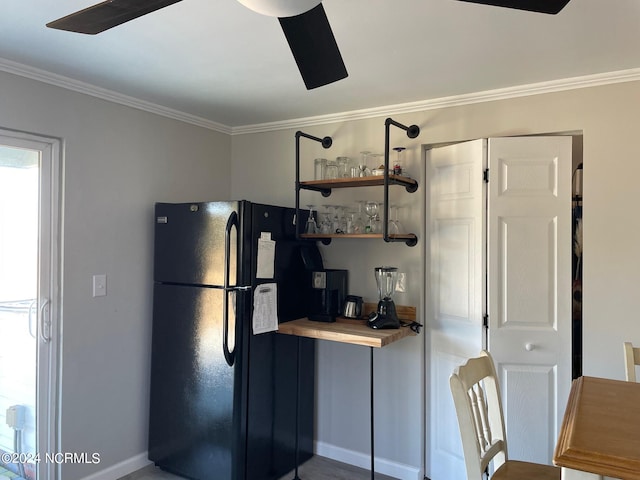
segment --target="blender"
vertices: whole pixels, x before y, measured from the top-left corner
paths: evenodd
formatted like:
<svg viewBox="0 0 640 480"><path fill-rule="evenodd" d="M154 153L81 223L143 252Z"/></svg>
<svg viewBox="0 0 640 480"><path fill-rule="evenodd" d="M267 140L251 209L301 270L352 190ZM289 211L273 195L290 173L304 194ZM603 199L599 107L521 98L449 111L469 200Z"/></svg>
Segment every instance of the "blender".
<svg viewBox="0 0 640 480"><path fill-rule="evenodd" d="M370 316L368 323L371 328L380 329L400 328L400 323L396 311L395 305L391 297L395 291L398 277L398 269L395 267L383 267L375 267L375 275L379 297L377 311Z"/></svg>

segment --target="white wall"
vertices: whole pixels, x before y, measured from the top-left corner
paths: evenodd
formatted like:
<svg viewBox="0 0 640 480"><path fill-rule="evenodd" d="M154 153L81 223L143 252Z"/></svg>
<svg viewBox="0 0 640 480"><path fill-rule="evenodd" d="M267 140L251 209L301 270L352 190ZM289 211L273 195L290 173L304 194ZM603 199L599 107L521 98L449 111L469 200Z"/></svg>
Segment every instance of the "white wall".
<svg viewBox="0 0 640 480"><path fill-rule="evenodd" d="M64 143L63 280L63 328L61 400L61 452L98 452L102 456L100 465L62 465L62 479L74 480L146 452L151 325L153 205L155 201L188 201L229 198L230 152L231 144L229 136L37 82L0 72L0 127L62 138ZM108 295L99 299L91 297L91 275L104 272L108 278Z"/></svg>
<svg viewBox="0 0 640 480"><path fill-rule="evenodd" d="M422 129L421 137L411 142L398 130L392 130L391 144L408 146L408 169L425 184L420 145L498 136L580 131L584 132L584 275L583 279L584 353L584 374L623 379L622 342L627 339L640 344L640 325L635 301L640 260L637 250L640 240L640 216L635 214L637 179L640 175L640 144L636 140L640 124L640 82L623 83L393 116L395 120L406 124L417 123ZM422 424L421 419L423 391L422 339L408 339L376 352L376 381L380 396L376 408L389 415L376 424L376 449L385 468L402 472L402 478L421 479L414 471L422 465ZM319 342L317 436L319 447L340 457L358 459L358 453L368 455L368 356L365 348ZM273 132L240 135L233 137L233 196L294 205L294 129ZM408 292L398 296L397 303L423 307L423 252L426 242L421 234L418 246L411 248L402 245L349 240L335 241L323 249L327 267L349 269L351 291L375 301L374 266L384 264L397 265L407 273ZM338 122L301 129L318 137L329 135L335 140L330 150L323 150L317 143L301 139L302 180L313 178L313 157L357 156L360 150L382 151L384 139L384 117L374 119ZM411 206L402 213L404 222L422 232L424 224L423 188L414 194L399 195L398 200ZM381 193L369 189L335 193L325 201L339 203L352 199L372 197ZM309 201L322 204L319 194L304 192L302 206ZM250 177L254 169L268 174Z"/></svg>

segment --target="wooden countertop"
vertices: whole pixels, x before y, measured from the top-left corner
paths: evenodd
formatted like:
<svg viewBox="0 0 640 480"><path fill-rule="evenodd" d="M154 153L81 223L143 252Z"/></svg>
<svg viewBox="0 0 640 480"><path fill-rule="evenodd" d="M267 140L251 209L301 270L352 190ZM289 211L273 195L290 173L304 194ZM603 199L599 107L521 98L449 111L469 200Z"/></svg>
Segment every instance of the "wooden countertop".
<svg viewBox="0 0 640 480"><path fill-rule="evenodd" d="M554 463L559 466L626 480L640 480L640 383L590 377L581 377L573 382L558 441L554 455Z"/></svg>
<svg viewBox="0 0 640 480"><path fill-rule="evenodd" d="M401 327L397 329L389 329L379 330L368 327L365 320L355 320L338 317L336 322L322 322L314 321L304 318L279 324L278 333L304 337L380 348L409 336L416 336L415 332L408 327ZM415 321L416 315L415 307L397 306L398 315L401 320L409 321ZM376 304L366 303L364 307L365 314L376 308Z"/></svg>
<svg viewBox="0 0 640 480"><path fill-rule="evenodd" d="M411 335L417 335L408 327L402 327L395 329L376 330L369 327L363 322L359 324L337 320L331 323L314 321L304 318L280 324L278 333L286 334L318 339L327 340L379 348Z"/></svg>

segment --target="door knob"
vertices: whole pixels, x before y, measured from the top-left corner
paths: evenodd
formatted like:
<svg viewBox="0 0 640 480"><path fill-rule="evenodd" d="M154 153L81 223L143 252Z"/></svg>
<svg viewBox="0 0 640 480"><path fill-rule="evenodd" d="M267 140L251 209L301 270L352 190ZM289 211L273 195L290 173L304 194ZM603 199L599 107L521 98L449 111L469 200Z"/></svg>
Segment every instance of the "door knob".
<svg viewBox="0 0 640 480"><path fill-rule="evenodd" d="M531 351L535 349L536 348L535 344L530 343L526 343L528 344L525 344L525 348L527 351Z"/></svg>

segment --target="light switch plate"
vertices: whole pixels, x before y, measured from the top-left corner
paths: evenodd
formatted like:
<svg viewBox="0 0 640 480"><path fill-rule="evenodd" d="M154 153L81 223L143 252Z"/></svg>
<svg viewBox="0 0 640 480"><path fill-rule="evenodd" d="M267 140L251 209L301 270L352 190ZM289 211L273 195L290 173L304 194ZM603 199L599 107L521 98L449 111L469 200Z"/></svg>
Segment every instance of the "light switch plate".
<svg viewBox="0 0 640 480"><path fill-rule="evenodd" d="M401 293L406 293L405 273L398 273L398 277L395 291Z"/></svg>
<svg viewBox="0 0 640 480"><path fill-rule="evenodd" d="M107 279L106 274L97 274L93 276L93 297L106 296L107 292Z"/></svg>

